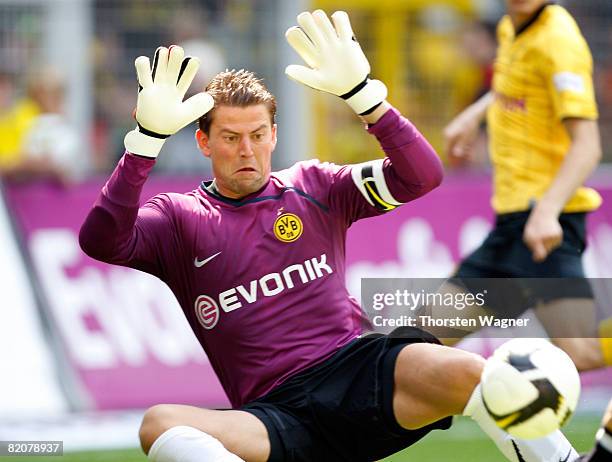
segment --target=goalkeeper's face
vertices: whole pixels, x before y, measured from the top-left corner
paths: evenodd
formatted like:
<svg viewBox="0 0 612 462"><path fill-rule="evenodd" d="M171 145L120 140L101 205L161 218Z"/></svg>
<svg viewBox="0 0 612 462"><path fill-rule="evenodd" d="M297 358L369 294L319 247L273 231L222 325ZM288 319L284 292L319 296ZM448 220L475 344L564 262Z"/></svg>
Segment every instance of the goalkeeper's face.
<svg viewBox="0 0 612 462"><path fill-rule="evenodd" d="M223 195L230 198L241 198L258 190L265 185L270 176L271 168L271 157L276 144L276 125L272 125L271 117L267 107L263 104L244 107L222 105L214 108L208 136L201 130L197 130L196 135L199 147L205 156L211 159L213 173L215 177L218 190Z"/></svg>

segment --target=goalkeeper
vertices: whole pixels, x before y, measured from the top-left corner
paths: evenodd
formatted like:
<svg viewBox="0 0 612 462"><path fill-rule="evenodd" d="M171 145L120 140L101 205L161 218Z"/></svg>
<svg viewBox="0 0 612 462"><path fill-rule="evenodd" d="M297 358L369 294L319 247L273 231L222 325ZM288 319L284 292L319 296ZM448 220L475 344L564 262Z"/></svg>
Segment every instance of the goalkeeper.
<svg viewBox="0 0 612 462"><path fill-rule="evenodd" d="M154 406L145 413L140 433L141 443L150 460L159 462L246 461L378 460L412 444L432 430L449 428L452 414L470 414L493 439L511 461L559 460L576 454L560 432L535 442L514 441L496 427L484 409L478 388L484 360L476 355L439 345L435 337L413 328L387 335L362 336L369 326L359 306L346 290L344 270L345 235L349 226L358 219L380 215L427 193L441 182L443 172L437 155L415 127L387 103L384 83L369 78L370 66L354 36L346 12L336 12L330 21L323 11L298 15L298 26L287 31L287 39L309 66L288 66L287 73L294 80L343 98L368 125L368 131L377 138L388 157L363 164L342 166L311 161L300 162L286 170L271 173L271 157L276 144L275 99L252 73L243 70L218 73L203 92L181 102L197 70L197 60L184 57L181 47L158 48L152 67L145 56L135 60L140 88L135 116L139 126L125 136L126 151L83 224L79 242L87 254L105 262L132 267L155 275L170 285L234 407L224 411L169 404ZM211 158L214 179L185 194L160 194L138 207L142 188L167 137L198 118L197 142L204 156Z"/></svg>

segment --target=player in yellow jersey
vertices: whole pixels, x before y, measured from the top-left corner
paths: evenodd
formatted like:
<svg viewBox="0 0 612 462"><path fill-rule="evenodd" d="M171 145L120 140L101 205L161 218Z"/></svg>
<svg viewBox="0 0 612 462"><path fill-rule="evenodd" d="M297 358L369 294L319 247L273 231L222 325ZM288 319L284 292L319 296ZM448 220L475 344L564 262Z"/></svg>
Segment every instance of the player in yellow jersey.
<svg viewBox="0 0 612 462"><path fill-rule="evenodd" d="M594 171L601 157L601 148L592 78L592 55L573 17L563 7L544 0L505 0L507 12L498 25L498 48L495 64L492 90L454 119L445 129L448 156L468 157L479 126L486 116L491 160L494 174L492 205L496 213L495 227L480 247L462 262L456 274L457 278L574 278L550 288L521 287L531 292L530 303L535 303L535 312L555 343L566 351L582 371L612 364L611 335L600 331L598 338L592 292L584 276L581 257L585 247L585 215L601 206L601 196L594 190L583 186L586 179ZM499 314L517 316L530 306L513 306Z"/></svg>
<svg viewBox="0 0 612 462"><path fill-rule="evenodd" d="M30 98L16 99L16 93L14 76L0 70L0 176L6 171L11 169L20 162L22 143L35 118L39 115L40 109Z"/></svg>

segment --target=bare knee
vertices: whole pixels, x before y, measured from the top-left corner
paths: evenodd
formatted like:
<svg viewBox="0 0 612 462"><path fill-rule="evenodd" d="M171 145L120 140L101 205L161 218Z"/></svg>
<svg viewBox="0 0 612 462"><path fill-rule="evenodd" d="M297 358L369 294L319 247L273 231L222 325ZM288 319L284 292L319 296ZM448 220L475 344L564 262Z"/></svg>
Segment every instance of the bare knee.
<svg viewBox="0 0 612 462"><path fill-rule="evenodd" d="M449 415L461 414L463 411L474 389L480 382L482 374L486 361L482 356L462 350L447 347L446 349L451 351L442 358L437 366L437 370L438 378L440 382L436 389L446 389L448 398L442 401Z"/></svg>
<svg viewBox="0 0 612 462"><path fill-rule="evenodd" d="M243 411L229 410L223 411L204 409L192 406L173 404L165 404L151 407L145 412L139 433L140 440L143 451L148 454L155 441L165 432L173 427L182 426L191 427L217 440L230 452L239 456L242 460L263 461L268 459L270 451L270 442L266 428L263 422L252 414Z"/></svg>
<svg viewBox="0 0 612 462"><path fill-rule="evenodd" d="M146 455L157 438L166 431L174 426L179 425L175 419L175 413L172 405L160 404L162 405L156 405L150 408L145 412L139 431L139 437L142 448Z"/></svg>
<svg viewBox="0 0 612 462"><path fill-rule="evenodd" d="M394 410L398 422L406 428L418 428L450 415L461 414L473 391L480 381L485 362L481 356L458 349L429 344L415 344L404 348L398 357L395 373Z"/></svg>

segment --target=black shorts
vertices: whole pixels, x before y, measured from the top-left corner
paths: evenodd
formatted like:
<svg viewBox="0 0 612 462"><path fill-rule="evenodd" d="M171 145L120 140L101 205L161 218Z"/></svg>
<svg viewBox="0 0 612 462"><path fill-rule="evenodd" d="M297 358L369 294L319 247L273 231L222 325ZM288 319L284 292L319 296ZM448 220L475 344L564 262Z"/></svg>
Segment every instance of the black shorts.
<svg viewBox="0 0 612 462"><path fill-rule="evenodd" d="M261 420L267 428L271 444L270 462L376 461L397 452L413 444L434 429L448 429L452 422L451 416L417 430L404 430L395 420L392 404L395 362L401 349L411 343L439 343L435 337L423 331L412 328L401 328L388 335L374 334L354 340L325 361L291 378L263 397L247 404L241 409L253 414Z"/></svg>
<svg viewBox="0 0 612 462"><path fill-rule="evenodd" d="M523 241L523 233L530 211L497 215L494 227L480 247L463 260L454 276L458 281L459 285L463 285L473 292L491 288L499 293L509 293L509 297L501 298L513 307L491 307L496 311L502 311L508 315L518 315L539 301L548 301L560 298L592 298L593 294L589 284L585 279L582 256L586 246L586 213L564 213L558 218L563 230L563 240L561 245L550 253L544 262L534 262L530 251ZM522 298L524 306L520 306L516 301L519 294L525 295ZM497 278L497 281L476 281L477 278ZM500 278L521 278L517 281L504 281ZM546 278L564 279L563 283L553 280L545 281Z"/></svg>

